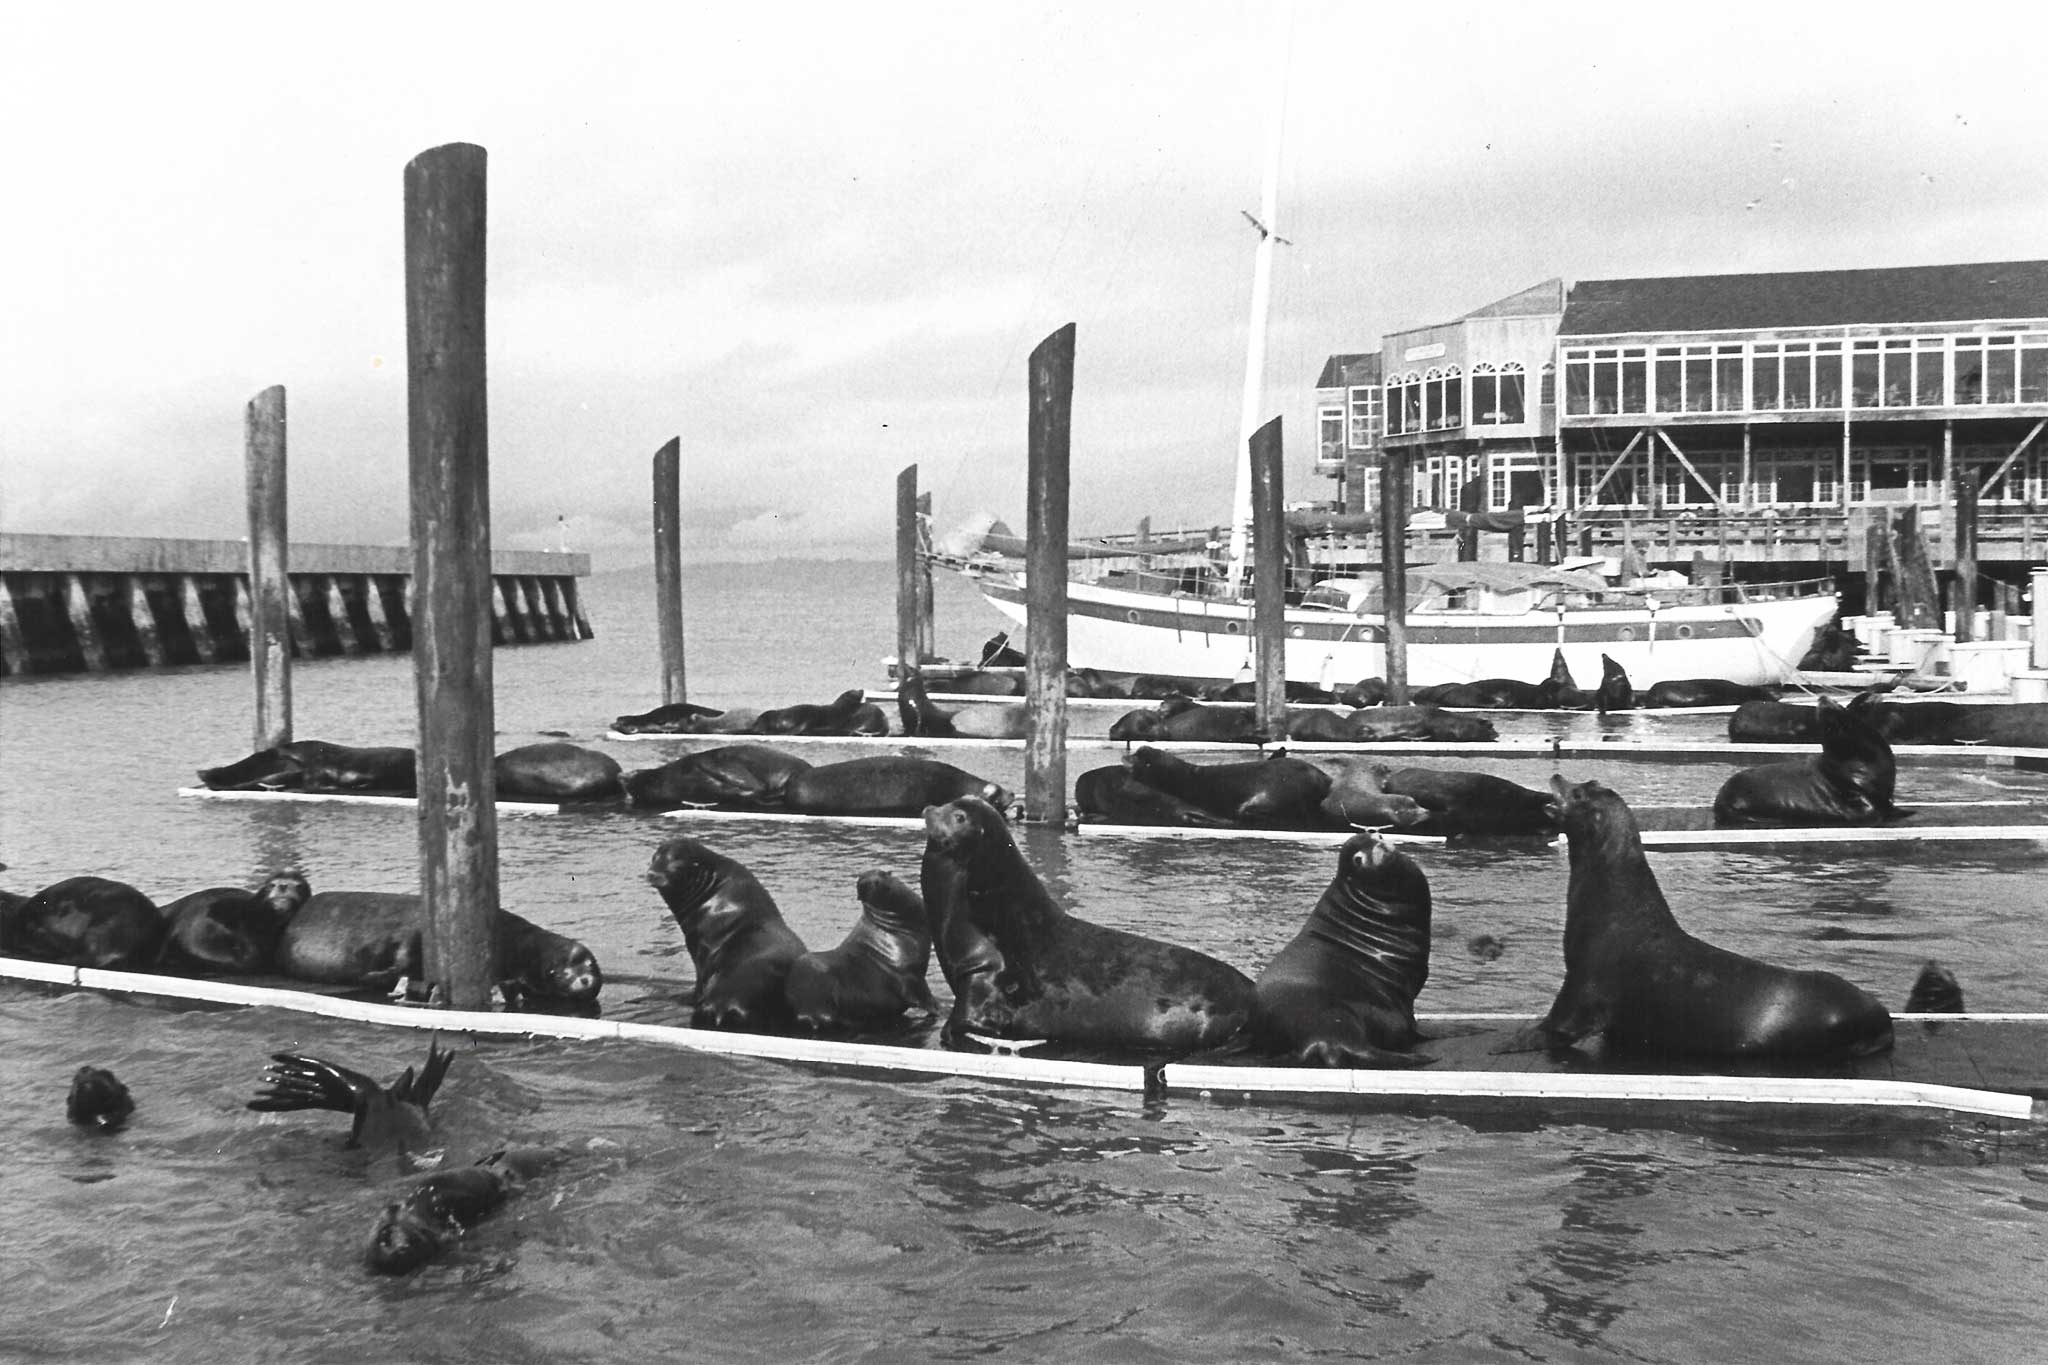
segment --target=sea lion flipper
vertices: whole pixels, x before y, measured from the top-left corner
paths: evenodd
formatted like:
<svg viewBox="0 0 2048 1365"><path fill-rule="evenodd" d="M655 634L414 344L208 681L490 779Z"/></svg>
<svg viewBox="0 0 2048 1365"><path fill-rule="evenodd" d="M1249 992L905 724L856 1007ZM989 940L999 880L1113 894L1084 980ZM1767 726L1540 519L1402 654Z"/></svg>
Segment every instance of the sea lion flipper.
<svg viewBox="0 0 2048 1365"><path fill-rule="evenodd" d="M247 1102L247 1108L258 1111L285 1112L312 1109L328 1109L357 1114L365 1102L380 1089L373 1080L346 1067L301 1054L275 1053L262 1079L269 1087Z"/></svg>
<svg viewBox="0 0 2048 1365"><path fill-rule="evenodd" d="M1549 1029L1547 1021L1538 1021L1521 1028L1488 1049L1490 1055L1499 1055L1553 1050L1558 1045Z"/></svg>

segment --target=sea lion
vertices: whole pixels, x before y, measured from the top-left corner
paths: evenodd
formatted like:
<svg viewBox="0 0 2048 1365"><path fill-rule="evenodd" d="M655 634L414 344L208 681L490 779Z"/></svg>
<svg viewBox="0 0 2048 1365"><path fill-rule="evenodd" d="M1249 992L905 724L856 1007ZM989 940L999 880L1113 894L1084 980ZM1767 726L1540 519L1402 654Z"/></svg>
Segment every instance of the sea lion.
<svg viewBox="0 0 2048 1365"><path fill-rule="evenodd" d="M66 1118L71 1123L95 1132L114 1132L124 1126L135 1109L135 1103L127 1087L108 1069L83 1064L74 1074L66 1099Z"/></svg>
<svg viewBox="0 0 2048 1365"><path fill-rule="evenodd" d="M494 762L494 780L497 797L551 801L594 801L619 797L623 792L621 768L617 761L607 754L566 742L552 741L518 747L496 755Z"/></svg>
<svg viewBox="0 0 2048 1365"><path fill-rule="evenodd" d="M941 1036L956 1045L968 1034L1037 1039L1094 1047L1186 1050L1216 1045L1240 1030L1255 999L1252 982L1236 969L1206 954L1074 918L1051 896L1019 851L999 811L971 795L926 810L927 844L921 867L921 882L937 955L955 1001Z"/></svg>
<svg viewBox="0 0 2048 1365"><path fill-rule="evenodd" d="M1818 714L1814 707L1794 705L1772 700L1752 700L1739 704L1730 717L1728 731L1732 743L1796 743L1817 741L1819 731Z"/></svg>
<svg viewBox="0 0 2048 1365"><path fill-rule="evenodd" d="M1650 685L1637 700L1643 708L1677 708L1737 706L1745 702L1776 699L1779 691L1775 687L1738 683L1718 678L1694 678L1662 681Z"/></svg>
<svg viewBox="0 0 2048 1365"><path fill-rule="evenodd" d="M1604 652L1601 656L1603 675L1594 695L1595 709L1602 714L1635 709L1635 692L1623 667Z"/></svg>
<svg viewBox="0 0 2048 1365"><path fill-rule="evenodd" d="M768 735L840 735L852 733L847 727L854 723L857 714L866 704L863 689L853 688L843 692L828 704L801 704L762 711L756 719L753 733Z"/></svg>
<svg viewBox="0 0 2048 1365"><path fill-rule="evenodd" d="M1357 828L1406 828L1421 825L1429 818L1429 812L1410 795L1388 793L1382 784L1382 770L1362 757L1351 755L1322 755L1314 761L1332 777L1332 788L1321 804L1322 813L1335 825Z"/></svg>
<svg viewBox="0 0 2048 1365"><path fill-rule="evenodd" d="M1337 872L1300 931L1255 979L1256 999L1247 1030L1254 1051L1319 1066L1406 1067L1425 1063L1411 1051L1417 1039L1413 1004L1428 975L1432 907L1428 880L1413 860L1370 833L1349 839L1339 852Z"/></svg>
<svg viewBox="0 0 2048 1365"><path fill-rule="evenodd" d="M1896 766L1890 745L1857 714L1823 697L1817 706L1821 753L1745 769L1733 774L1720 789L1712 806L1716 825L1819 825L1861 823L1901 818L1909 813L1894 805Z"/></svg>
<svg viewBox="0 0 2048 1365"><path fill-rule="evenodd" d="M1900 702L1870 697L1868 720L1893 744L1984 744L2015 747L2048 747L2048 703L2014 703L1968 704L1949 702Z"/></svg>
<svg viewBox="0 0 2048 1365"><path fill-rule="evenodd" d="M1552 779L1559 819L1569 842L1570 869L1564 935L1565 980L1547 1016L1512 1039L1502 1050L1564 1049L1597 1032L1618 1052L1741 1058L1837 1058L1882 1052L1893 1043L1889 1011L1865 991L1831 972L1782 968L1709 945L1686 932L1677 922L1645 857L1634 816L1620 796L1594 781L1571 786L1559 777Z"/></svg>
<svg viewBox="0 0 2048 1365"><path fill-rule="evenodd" d="M1312 764L1279 753L1261 760L1200 765L1161 750L1143 746L1125 757L1125 764L1136 780L1239 825L1274 828L1321 828L1321 806L1331 789L1331 775Z"/></svg>
<svg viewBox="0 0 2048 1365"><path fill-rule="evenodd" d="M1114 824L1207 827L1226 827L1231 823L1193 804L1152 787L1137 779L1122 762L1086 771L1076 779L1074 811L1081 822Z"/></svg>
<svg viewBox="0 0 2048 1365"><path fill-rule="evenodd" d="M785 786L785 805L792 811L812 815L915 816L927 805L938 804L971 793L1005 809L1013 800L1006 788L950 764L931 759L902 755L881 755L816 766L794 775Z"/></svg>
<svg viewBox="0 0 2048 1365"><path fill-rule="evenodd" d="M1247 706L1204 704L1182 694L1162 699L1156 706L1128 712L1112 723L1107 736L1112 741L1132 743L1167 741L1261 744L1268 740L1253 708Z"/></svg>
<svg viewBox="0 0 2048 1365"><path fill-rule="evenodd" d="M414 1188L404 1201L387 1205L376 1221L364 1253L365 1267L378 1274L406 1274L440 1256L475 1225L561 1158L560 1152L542 1148L508 1148L486 1156L471 1166L436 1172Z"/></svg>
<svg viewBox="0 0 2048 1365"><path fill-rule="evenodd" d="M418 979L423 969L424 906L418 894L333 891L314 893L287 924L277 946L277 970L298 980L387 991L404 979ZM510 1006L535 1001L580 1007L596 1000L602 988L602 970L587 946L502 909L493 924L497 959L493 978Z"/></svg>
<svg viewBox="0 0 2048 1365"><path fill-rule="evenodd" d="M1335 698L1338 703L1358 708L1380 706L1387 700L1387 683L1383 677L1370 677L1339 689L1335 692Z"/></svg>
<svg viewBox="0 0 2048 1365"><path fill-rule="evenodd" d="M207 888L182 897L162 910L165 930L160 960L161 968L173 974L253 975L274 971L277 947L286 925L312 894L306 878L296 873L280 873L269 877L253 891L224 887Z"/></svg>
<svg viewBox="0 0 2048 1365"><path fill-rule="evenodd" d="M941 708L932 703L921 676L912 672L898 684L898 702L903 734L907 736L950 738L1018 739L1028 737L1030 723L1028 707L1020 703L973 705L956 708Z"/></svg>
<svg viewBox="0 0 2048 1365"><path fill-rule="evenodd" d="M666 704L636 715L621 715L612 721L610 730L622 734L666 733L685 734L717 733L722 734L752 733L760 715L759 709L743 708L720 710L686 702Z"/></svg>
<svg viewBox="0 0 2048 1365"><path fill-rule="evenodd" d="M1316 708L1297 708L1289 707L1286 719L1286 738L1290 741L1302 743L1339 743L1354 742L1353 713Z"/></svg>
<svg viewBox="0 0 2048 1365"><path fill-rule="evenodd" d="M1547 836L1557 833L1549 795L1484 772L1413 767L1394 770L1373 765L1385 792L1412 798L1428 812L1427 818L1414 826L1412 832L1461 836Z"/></svg>
<svg viewBox="0 0 2048 1365"><path fill-rule="evenodd" d="M248 1109L261 1112L329 1110L350 1114L353 1121L347 1145L424 1152L430 1150L432 1126L428 1111L455 1054L439 1049L437 1040L430 1040L430 1054L417 1071L409 1066L389 1087L343 1065L307 1055L283 1052L273 1053L261 1079L265 1088L245 1104Z"/></svg>
<svg viewBox="0 0 2048 1365"><path fill-rule="evenodd" d="M1213 684L1202 691L1202 698L1208 701L1250 703L1256 702L1258 684L1253 680ZM1288 702L1324 705L1338 702L1338 695L1331 690L1309 683L1287 680L1282 685L1283 699Z"/></svg>
<svg viewBox="0 0 2048 1365"><path fill-rule="evenodd" d="M143 892L125 883L91 875L60 880L29 897L0 919L0 954L82 967L147 972L157 964L164 936L164 923L154 903Z"/></svg>
<svg viewBox="0 0 2048 1365"><path fill-rule="evenodd" d="M416 789L416 757L413 749L402 747L353 747L315 740L302 740L256 751L238 762L197 772L201 783L214 790L289 790L410 794Z"/></svg>
<svg viewBox="0 0 2048 1365"><path fill-rule="evenodd" d="M1903 1008L1904 1013L1965 1013L1964 997L1958 981L1952 971L1937 961L1927 961L1915 979Z"/></svg>
<svg viewBox="0 0 2048 1365"><path fill-rule="evenodd" d="M1545 685L1504 678L1490 678L1461 683L1441 684L1411 691L1411 700L1416 704L1469 709L1546 709L1550 707L1552 692Z"/></svg>
<svg viewBox="0 0 2048 1365"><path fill-rule="evenodd" d="M861 1032L885 1027L898 1021L906 1010L916 1008L935 1016L939 1010L926 982L931 954L931 934L922 897L893 874L878 870L862 874L856 886L862 913L849 934L836 948L803 954L790 965L784 989L796 1025L816 1033Z"/></svg>
<svg viewBox="0 0 2048 1365"><path fill-rule="evenodd" d="M745 866L690 838L678 837L664 841L654 853L647 876L682 930L695 971L692 1024L698 1027L755 1032L786 1030L792 1021L785 985L791 964L808 950L788 926L773 898Z"/></svg>
<svg viewBox="0 0 2048 1365"><path fill-rule="evenodd" d="M755 807L781 805L789 779L813 766L809 762L764 744L724 745L685 755L659 767L627 773L622 781L631 805L659 809L689 805L700 806Z"/></svg>
<svg viewBox="0 0 2048 1365"><path fill-rule="evenodd" d="M1428 705L1382 706L1354 711L1348 719L1349 738L1354 742L1369 743L1417 740L1474 743L1493 742L1498 736L1497 728L1491 720L1479 716L1461 715Z"/></svg>
<svg viewBox="0 0 2048 1365"><path fill-rule="evenodd" d="M1578 687L1561 647L1554 649L1551 669L1546 680L1549 690L1549 706L1554 709L1573 710L1589 710L1595 705L1595 694Z"/></svg>

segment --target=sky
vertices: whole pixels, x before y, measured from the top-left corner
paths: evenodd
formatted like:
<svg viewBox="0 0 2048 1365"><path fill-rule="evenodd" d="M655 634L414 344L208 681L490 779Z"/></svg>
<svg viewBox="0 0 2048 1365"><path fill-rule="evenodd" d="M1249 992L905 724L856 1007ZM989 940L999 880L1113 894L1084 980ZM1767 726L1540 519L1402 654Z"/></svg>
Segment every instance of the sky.
<svg viewBox="0 0 2048 1365"><path fill-rule="evenodd" d="M10 183L0 236L0 532L243 537L243 409L273 383L287 388L290 537L302 541L404 544L408 526L402 171L414 156L448 142L487 150L489 452L495 546L588 550L600 571L651 560L651 459L680 438L687 559L890 557L897 472L914 463L941 530L985 510L1023 526L1028 354L1065 323L1077 325L1070 521L1076 534L1214 525L1228 516L1239 433L1261 177L1277 138L1282 171L1261 411L1282 418L1288 501L1329 498L1335 485L1313 474L1314 381L1330 353L1377 350L1382 333L1446 320L1541 281L2048 258L2048 9L1987 2L1941 11L1875 4L1444 6L1348 3L814 4L770 6L248 6L14 8L0 57L0 159Z"/></svg>

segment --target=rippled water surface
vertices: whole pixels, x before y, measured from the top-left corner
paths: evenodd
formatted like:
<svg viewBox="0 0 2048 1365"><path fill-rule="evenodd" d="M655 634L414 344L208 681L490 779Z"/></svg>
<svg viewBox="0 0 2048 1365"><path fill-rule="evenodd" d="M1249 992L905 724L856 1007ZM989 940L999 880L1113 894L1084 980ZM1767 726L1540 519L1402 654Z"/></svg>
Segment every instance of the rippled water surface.
<svg viewBox="0 0 2048 1365"><path fill-rule="evenodd" d="M465 1038L435 1113L451 1163L512 1143L558 1147L563 1162L439 1263L401 1282L367 1276L356 1259L377 1209L419 1179L386 1156L347 1149L342 1115L257 1115L244 1108L268 1051L304 1048L388 1077L421 1057L421 1037L271 1010L213 1012L0 985L0 1359L203 1361L1067 1360L2016 1360L2038 1358L2048 1321L2048 1150L2039 1133L1951 1120L1718 1113L1633 1123L1530 1112L1390 1113L860 1078L627 1045ZM0 684L0 882L23 892L83 872L129 880L160 900L293 865L326 889L405 889L417 874L410 812L181 800L193 770L249 748L247 676L225 669ZM1901 848L1880 854L1658 853L1655 867L1682 921L1702 937L1774 960L1832 968L1897 1004L1925 959L1948 962L1977 1010L2048 1011L2048 868L2039 852ZM1027 832L1026 854L1076 913L1209 950L1253 972L1293 934L1333 869L1329 848L1131 841ZM818 700L875 679L894 632L891 567L840 563L689 574L691 695L716 705ZM657 1001L690 977L680 934L640 876L671 820L610 812L500 821L505 904L592 944L618 988ZM1422 1010L1542 1012L1558 985L1565 865L1561 850L1420 850L1436 896L1435 952ZM659 701L648 575L629 571L587 584L596 640L498 653L500 748L559 731L643 767L673 756L671 744L603 741L606 720ZM855 877L881 866L914 880L921 841L913 831L730 824L691 830L754 869L813 947L835 943L853 918ZM412 742L411 668L404 658L312 662L295 671L297 734L354 743ZM1741 761L1664 764L1565 762L1645 805L1701 803ZM1914 768L1900 779L1901 801L2048 800L2048 783L2006 768ZM112 1138L74 1132L61 1115L69 1074L84 1061L112 1067L138 1096L135 1122ZM997 627L991 612L942 583L940 641L962 653ZM1014 783L1022 757L1013 749L945 757ZM1559 764L1488 759L1486 768L1536 786ZM1707 738L1720 718L1613 722ZM1069 773L1115 760L1111 749L1076 749ZM1496 959L1466 950L1483 933L1506 945Z"/></svg>

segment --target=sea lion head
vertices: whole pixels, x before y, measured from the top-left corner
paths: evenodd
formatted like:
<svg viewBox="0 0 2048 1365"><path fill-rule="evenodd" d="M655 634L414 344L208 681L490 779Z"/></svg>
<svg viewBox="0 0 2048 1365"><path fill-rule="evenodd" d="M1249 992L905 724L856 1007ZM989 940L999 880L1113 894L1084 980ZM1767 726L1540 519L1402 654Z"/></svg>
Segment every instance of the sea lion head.
<svg viewBox="0 0 2048 1365"><path fill-rule="evenodd" d="M1635 706L1635 693L1625 670L1608 655L1602 653L1603 678L1596 692L1596 703L1600 711L1624 710L1631 709Z"/></svg>
<svg viewBox="0 0 2048 1365"><path fill-rule="evenodd" d="M1460 715L1448 712L1440 712L1429 719L1432 737L1448 742L1492 742L1498 738L1497 728L1492 721L1483 717Z"/></svg>
<svg viewBox="0 0 2048 1365"><path fill-rule="evenodd" d="M1620 795L1597 781L1571 784L1560 775L1553 775L1550 785L1551 795L1545 804L1546 812L1576 847L1589 838L1637 834L1634 817Z"/></svg>
<svg viewBox="0 0 2048 1365"><path fill-rule="evenodd" d="M364 1256L366 1266L375 1273L395 1275L408 1273L440 1255L449 1242L447 1229L423 1217L409 1204L391 1203L383 1210L373 1228Z"/></svg>
<svg viewBox="0 0 2048 1365"><path fill-rule="evenodd" d="M1431 895L1426 875L1413 859L1374 833L1361 833L1350 838L1339 851L1338 873L1348 887L1369 897L1376 906L1403 910L1403 918L1427 924L1431 907Z"/></svg>
<svg viewBox="0 0 2048 1365"><path fill-rule="evenodd" d="M125 1085L106 1069L87 1065L76 1070L67 1099L66 1117L72 1123L98 1131L111 1132L122 1127L135 1108L133 1099Z"/></svg>
<svg viewBox="0 0 2048 1365"><path fill-rule="evenodd" d="M882 928L894 933L927 936L929 932L925 907L921 896L898 877L885 870L877 869L863 873L857 881L857 896L866 915Z"/></svg>
<svg viewBox="0 0 2048 1365"><path fill-rule="evenodd" d="M1127 754L1123 761L1134 777L1149 786L1157 787L1159 775L1171 771L1176 771L1187 766L1185 761L1170 753L1149 747L1141 747Z"/></svg>
<svg viewBox="0 0 2048 1365"><path fill-rule="evenodd" d="M737 864L698 841L687 837L674 837L663 842L653 854L647 877L678 920L694 919L721 889Z"/></svg>
<svg viewBox="0 0 2048 1365"><path fill-rule="evenodd" d="M1164 717L1154 708L1129 712L1113 723L1108 732L1108 738L1113 741L1138 742L1166 738L1167 734Z"/></svg>
<svg viewBox="0 0 2048 1365"><path fill-rule="evenodd" d="M310 885L306 877L298 873L279 873L267 878L253 893L256 899L269 904L280 920L287 919L306 903L311 895Z"/></svg>
<svg viewBox="0 0 2048 1365"><path fill-rule="evenodd" d="M1001 811L980 796L967 795L941 805L924 807L929 850L958 858L970 856L974 849L993 836L1009 841Z"/></svg>

